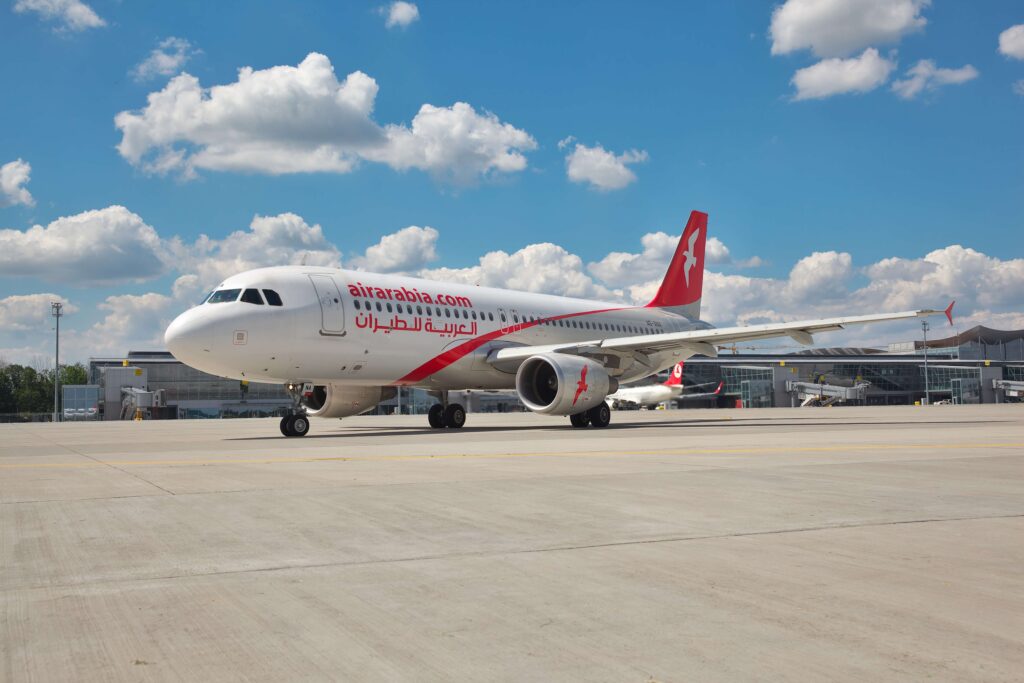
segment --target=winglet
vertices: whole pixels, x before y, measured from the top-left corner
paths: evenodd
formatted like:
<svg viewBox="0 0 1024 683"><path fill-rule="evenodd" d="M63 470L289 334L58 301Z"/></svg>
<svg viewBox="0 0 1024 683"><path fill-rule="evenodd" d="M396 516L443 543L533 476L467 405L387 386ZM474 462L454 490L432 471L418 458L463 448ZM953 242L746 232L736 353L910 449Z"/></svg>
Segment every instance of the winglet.
<svg viewBox="0 0 1024 683"><path fill-rule="evenodd" d="M953 324L952 311L955 303L954 299L945 310L944 312L949 322L950 326L954 325Z"/></svg>

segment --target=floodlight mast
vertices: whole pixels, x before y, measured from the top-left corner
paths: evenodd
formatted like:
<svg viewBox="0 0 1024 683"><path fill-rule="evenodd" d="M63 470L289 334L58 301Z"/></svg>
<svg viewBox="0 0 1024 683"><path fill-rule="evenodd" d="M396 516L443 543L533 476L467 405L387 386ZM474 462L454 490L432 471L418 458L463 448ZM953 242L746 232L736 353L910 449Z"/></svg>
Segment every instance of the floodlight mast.
<svg viewBox="0 0 1024 683"><path fill-rule="evenodd" d="M930 398L928 367L928 356L927 333L930 327L927 320L922 320L922 325L924 342L924 373L925 395L925 405L931 405Z"/></svg>
<svg viewBox="0 0 1024 683"><path fill-rule="evenodd" d="M60 368L59 357L59 323L63 313L63 302L51 302L51 315L56 319L55 336L55 360L54 383L54 405L53 422L60 422L59 401L59 391L60 377L59 372Z"/></svg>

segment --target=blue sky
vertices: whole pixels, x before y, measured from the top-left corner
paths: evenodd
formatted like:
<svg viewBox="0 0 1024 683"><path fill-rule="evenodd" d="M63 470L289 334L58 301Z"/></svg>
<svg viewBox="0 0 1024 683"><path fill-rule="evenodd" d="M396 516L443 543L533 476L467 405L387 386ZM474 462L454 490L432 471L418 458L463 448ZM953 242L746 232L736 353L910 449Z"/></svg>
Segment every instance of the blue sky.
<svg viewBox="0 0 1024 683"><path fill-rule="evenodd" d="M732 290L745 293L713 311L716 324L826 313L835 306L931 305L967 295L968 315L1009 324L1019 320L1024 265L1024 132L1023 59L999 47L999 35L1024 20L1021 3L899 0L910 13L902 28L859 26L848 16L817 24L799 14L811 0L792 0L784 18L810 47L772 55L784 25L771 25L781 2L547 3L418 2L416 20L387 28L390 3L126 3L91 0L89 26L70 25L66 11L80 0L17 0L0 9L0 165L17 160L30 165L30 202L0 201L0 227L19 249L32 249L28 228L115 205L124 206L163 240L162 265L149 274L133 272L130 253L121 279L117 259L103 261L107 276L72 277L45 254L31 255L32 269L0 260L0 300L44 293L63 296L76 311L68 320L74 351L83 357L122 345L154 342L159 325L188 303L171 292L181 275L218 270L198 263L194 243L201 233L216 241L248 229L253 218L297 214L308 228L321 225L323 241L309 244L348 266L384 237L410 226L433 227L438 236L416 244L436 258L399 263L404 271L515 286L478 263L483 254L499 249L512 256L530 244L553 242L582 263L575 281L546 280L548 290L630 299L642 296L649 273L587 268L615 252L641 253L644 234L678 234L691 208L710 212L710 231L730 252L711 267L722 276L714 293L724 302ZM324 54L339 81L359 70L374 80L378 89L369 118L375 126L411 126L422 104L448 108L460 101L529 137L522 169L475 172L457 164L401 168L403 162L355 159L352 170L286 173L254 164L240 170L204 167L160 173L145 165L161 152L153 146L135 163L117 150L123 139L114 115L139 111L182 70L197 78L201 88L236 83L240 67L298 66L310 53ZM865 50L876 50L886 77L859 83L860 91L795 99L794 73L831 59L867 68ZM23 298L0 305L0 356L23 360L47 322L26 308L39 302ZM567 158L578 145L634 159L609 187L567 175ZM941 69L973 68L906 99L891 89L922 59ZM131 72L169 37L187 42L185 61L166 73L139 79ZM838 267L841 287L813 280L794 282L794 267L814 253L837 255L805 262L816 277ZM970 276L957 281L957 254L929 263L925 255L956 245L972 250ZM563 270L575 263L563 254L529 254L520 262ZM935 301L916 301L929 291L885 292L934 275ZM145 295L160 314L132 323L116 318L144 305ZM202 142L171 134L170 148L189 155L201 150ZM994 301L977 292L981 282L1001 282L1010 292ZM230 261L231 242L204 257ZM273 128L288 140L307 135L308 127L284 132ZM900 257L895 275L878 263ZM654 245L648 256L664 260L665 247Z"/></svg>

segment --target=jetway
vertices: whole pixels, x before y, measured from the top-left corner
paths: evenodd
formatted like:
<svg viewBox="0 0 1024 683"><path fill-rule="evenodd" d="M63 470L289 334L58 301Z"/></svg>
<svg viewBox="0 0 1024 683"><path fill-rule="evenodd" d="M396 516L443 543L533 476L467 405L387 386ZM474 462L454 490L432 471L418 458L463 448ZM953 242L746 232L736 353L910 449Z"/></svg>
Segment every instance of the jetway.
<svg viewBox="0 0 1024 683"><path fill-rule="evenodd" d="M847 386L803 381L787 380L786 389L791 394L791 405L809 406L817 402L820 405L827 405L854 400L863 402L867 396L867 391L871 385L866 382L861 382L851 386Z"/></svg>
<svg viewBox="0 0 1024 683"><path fill-rule="evenodd" d="M1024 399L1024 381L994 379L992 382L993 389L995 390L997 402L1002 402L1009 398L1017 400Z"/></svg>

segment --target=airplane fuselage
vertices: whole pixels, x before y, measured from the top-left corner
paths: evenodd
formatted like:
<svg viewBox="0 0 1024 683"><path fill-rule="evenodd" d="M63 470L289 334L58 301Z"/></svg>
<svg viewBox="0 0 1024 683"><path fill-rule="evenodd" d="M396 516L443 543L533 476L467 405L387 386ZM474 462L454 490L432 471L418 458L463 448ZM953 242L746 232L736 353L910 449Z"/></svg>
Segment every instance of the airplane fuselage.
<svg viewBox="0 0 1024 683"><path fill-rule="evenodd" d="M487 355L499 347L524 345L538 346L711 328L708 324L661 309L472 286L407 277L319 267L287 266L248 271L226 279L205 302L183 313L168 329L166 338L173 353L183 362L212 374L244 380L281 383L320 382L370 386L405 385L439 389L510 389L515 384L515 369L487 362ZM690 355L682 350L654 354L643 363L627 358L609 373L621 382L634 381L668 367ZM268 290L278 296L282 305L271 305Z"/></svg>

